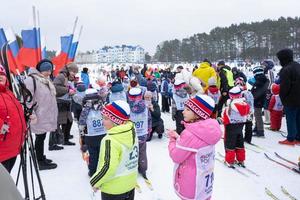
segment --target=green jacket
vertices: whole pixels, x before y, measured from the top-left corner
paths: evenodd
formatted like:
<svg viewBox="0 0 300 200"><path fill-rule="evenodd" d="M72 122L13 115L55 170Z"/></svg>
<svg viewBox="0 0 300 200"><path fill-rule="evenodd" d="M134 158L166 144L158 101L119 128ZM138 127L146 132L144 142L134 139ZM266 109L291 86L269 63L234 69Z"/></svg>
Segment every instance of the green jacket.
<svg viewBox="0 0 300 200"><path fill-rule="evenodd" d="M134 124L130 121L125 124L116 126L107 131L107 135L102 139L101 143L99 159L98 166L97 170L90 180L92 187L99 188L103 192L109 194L122 194L127 192L135 188L137 179L138 155L138 140L134 130Z"/></svg>

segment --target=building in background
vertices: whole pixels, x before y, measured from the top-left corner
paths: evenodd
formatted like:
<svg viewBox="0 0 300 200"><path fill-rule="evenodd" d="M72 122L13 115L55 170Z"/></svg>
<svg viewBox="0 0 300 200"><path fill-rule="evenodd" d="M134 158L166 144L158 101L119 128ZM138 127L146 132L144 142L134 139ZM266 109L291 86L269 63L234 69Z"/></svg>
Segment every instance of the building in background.
<svg viewBox="0 0 300 200"><path fill-rule="evenodd" d="M144 63L145 61L145 53L144 49L140 46L133 46L121 45L123 46L105 47L101 48L98 52L98 58L97 58L99 63Z"/></svg>

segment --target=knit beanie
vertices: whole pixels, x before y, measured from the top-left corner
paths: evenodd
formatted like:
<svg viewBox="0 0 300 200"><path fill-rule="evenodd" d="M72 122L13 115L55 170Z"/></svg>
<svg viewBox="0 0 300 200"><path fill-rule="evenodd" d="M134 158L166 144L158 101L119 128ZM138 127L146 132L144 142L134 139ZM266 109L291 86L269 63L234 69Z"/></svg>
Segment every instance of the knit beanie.
<svg viewBox="0 0 300 200"><path fill-rule="evenodd" d="M176 79L174 83L174 87L176 91L177 90L184 88L186 86L185 81L180 79Z"/></svg>
<svg viewBox="0 0 300 200"><path fill-rule="evenodd" d="M274 82L271 86L271 90L272 94L277 95L279 94L280 90L280 85L279 85L275 83Z"/></svg>
<svg viewBox="0 0 300 200"><path fill-rule="evenodd" d="M125 122L129 120L130 114L130 108L127 102L121 100L117 100L109 104L104 107L103 108L101 114L102 112L102 115L107 117L116 124L121 125L119 124L124 124Z"/></svg>
<svg viewBox="0 0 300 200"><path fill-rule="evenodd" d="M68 63L70 64L66 64L68 65L66 66L68 70L74 72L76 75L78 72L78 66L74 63Z"/></svg>
<svg viewBox="0 0 300 200"><path fill-rule="evenodd" d="M257 66L253 68L253 75L255 76L259 75L264 74L264 70L261 66Z"/></svg>
<svg viewBox="0 0 300 200"><path fill-rule="evenodd" d="M215 77L210 77L208 80L208 86L216 86L217 85L217 81Z"/></svg>
<svg viewBox="0 0 300 200"><path fill-rule="evenodd" d="M85 86L83 82L78 82L76 86L77 91L80 92L84 92L86 90Z"/></svg>
<svg viewBox="0 0 300 200"><path fill-rule="evenodd" d="M241 96L241 91L240 87L237 86L233 87L233 88L229 90L229 95L230 99L234 99L242 97Z"/></svg>
<svg viewBox="0 0 300 200"><path fill-rule="evenodd" d="M131 88L128 93L128 99L131 101L141 100L142 98L142 92L141 88L135 87L136 88Z"/></svg>
<svg viewBox="0 0 300 200"><path fill-rule="evenodd" d="M46 59L41 60L37 65L36 68L39 72L48 71L52 71L53 69L53 64L50 60Z"/></svg>
<svg viewBox="0 0 300 200"><path fill-rule="evenodd" d="M211 115L213 111L215 104L214 100L210 97L206 95L200 94L194 97L189 99L185 104L185 106L186 106L194 112L200 118L204 120L210 118Z"/></svg>

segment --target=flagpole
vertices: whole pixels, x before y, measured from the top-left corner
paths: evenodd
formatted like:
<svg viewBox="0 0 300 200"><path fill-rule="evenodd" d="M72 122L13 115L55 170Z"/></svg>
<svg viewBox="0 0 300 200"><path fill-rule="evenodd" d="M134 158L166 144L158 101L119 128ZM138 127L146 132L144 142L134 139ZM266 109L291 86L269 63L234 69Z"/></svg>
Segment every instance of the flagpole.
<svg viewBox="0 0 300 200"><path fill-rule="evenodd" d="M42 49L41 44L41 34L40 30L41 32L40 23L40 19L39 12L37 9L37 24L38 28L37 30L39 34L37 35L38 43L38 47L40 47L40 50L38 50L39 57L38 57L40 61L42 58L41 50L42 51L41 47Z"/></svg>
<svg viewBox="0 0 300 200"><path fill-rule="evenodd" d="M77 15L74 23L72 34L72 36L68 49L68 53L67 51L68 54L67 55L69 55L71 48L73 39L77 24L78 20L78 16ZM67 64L68 60L68 56L67 56L65 62L65 66Z"/></svg>
<svg viewBox="0 0 300 200"><path fill-rule="evenodd" d="M33 30L36 29L35 32L35 41L37 45L38 48L39 44L39 41L38 36L39 38L38 34L37 23L37 15L35 6L31 7L33 8L33 22L34 26ZM38 49L37 54L36 60L37 58L37 64L40 60L40 54ZM34 67L33 65L32 67Z"/></svg>
<svg viewBox="0 0 300 200"><path fill-rule="evenodd" d="M79 42L82 32L83 28L83 24L80 28L79 34L78 37L78 43L75 50L74 51L74 55L73 62L75 59L76 52L78 48Z"/></svg>

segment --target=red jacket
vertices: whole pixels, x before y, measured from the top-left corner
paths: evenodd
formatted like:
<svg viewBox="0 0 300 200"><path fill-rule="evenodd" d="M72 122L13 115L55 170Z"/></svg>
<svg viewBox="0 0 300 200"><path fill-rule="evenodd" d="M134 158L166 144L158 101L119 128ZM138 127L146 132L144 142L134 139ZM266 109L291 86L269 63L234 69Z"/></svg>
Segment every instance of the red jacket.
<svg viewBox="0 0 300 200"><path fill-rule="evenodd" d="M23 109L21 105L10 90L1 88L0 93L0 130L4 123L8 123L9 127L8 134L7 132L5 137L4 134L0 134L0 162L7 160L16 156L19 154L23 143L26 129L26 124L25 122Z"/></svg>

